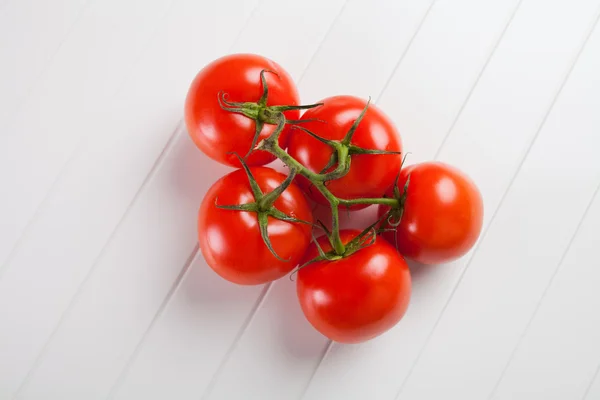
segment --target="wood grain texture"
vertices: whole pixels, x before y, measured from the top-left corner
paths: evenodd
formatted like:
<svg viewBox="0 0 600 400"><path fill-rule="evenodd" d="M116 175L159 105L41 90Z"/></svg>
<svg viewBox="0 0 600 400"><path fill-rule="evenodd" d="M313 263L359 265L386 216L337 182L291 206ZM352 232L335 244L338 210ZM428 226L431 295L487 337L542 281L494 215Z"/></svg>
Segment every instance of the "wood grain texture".
<svg viewBox="0 0 600 400"><path fill-rule="evenodd" d="M598 232L600 224L600 160L595 153L600 141L600 30L597 26L600 0L421 1L359 0L235 0L224 2L189 0L4 0L0 0L0 203L0 398L59 400L82 399L385 399L600 399L600 346ZM231 52L256 52L280 62L297 81L304 103L341 93L370 97L397 123L412 163L434 158L455 164L473 177L483 193L486 208L485 231L477 247L462 260L433 268L413 266L413 296L408 314L396 328L369 343L351 346L332 343L312 329L302 316L295 297L295 284L286 278L271 285L243 288L223 281L206 266L196 244L195 220L198 204L210 184L230 170L207 159L192 144L181 121L184 96L195 73L213 59ZM359 226L374 217L372 208L342 219L345 226Z"/></svg>

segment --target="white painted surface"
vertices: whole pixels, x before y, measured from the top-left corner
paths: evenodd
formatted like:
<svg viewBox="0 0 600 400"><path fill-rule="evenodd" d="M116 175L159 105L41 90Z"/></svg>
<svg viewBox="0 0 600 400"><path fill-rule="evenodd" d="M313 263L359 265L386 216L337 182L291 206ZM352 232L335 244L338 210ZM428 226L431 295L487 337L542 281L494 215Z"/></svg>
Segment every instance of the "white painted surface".
<svg viewBox="0 0 600 400"><path fill-rule="evenodd" d="M600 0L391 1L341 0L330 1L68 0L0 0L0 214L0 399L352 399L600 399L600 258L596 251L600 243L600 112ZM236 51L258 52L277 60L292 74L306 103L340 92L372 97L397 123L413 162L434 158L453 163L468 172L481 188L486 206L485 231L476 248L463 259L449 265L414 270L413 298L408 314L397 327L374 341L354 346L332 344L306 324L296 303L293 284L286 279L263 287L241 288L223 281L207 268L195 245L195 212L205 190L228 169L206 159L191 143L181 123L183 99L193 75L211 59ZM368 210L358 220L373 216Z"/></svg>

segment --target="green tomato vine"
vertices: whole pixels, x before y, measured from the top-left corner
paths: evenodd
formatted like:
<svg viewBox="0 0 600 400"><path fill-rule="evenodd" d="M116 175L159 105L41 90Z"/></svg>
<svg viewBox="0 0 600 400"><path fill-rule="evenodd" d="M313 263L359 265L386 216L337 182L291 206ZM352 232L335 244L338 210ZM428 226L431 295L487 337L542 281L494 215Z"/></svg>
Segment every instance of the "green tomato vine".
<svg viewBox="0 0 600 400"><path fill-rule="evenodd" d="M308 120L287 120L283 112L290 110L302 110L321 106L323 103L295 106L267 106L268 88L265 73L277 73L267 70L262 70L260 76L263 92L258 102L230 102L226 93L219 93L218 98L220 107L227 111L241 114L255 121L255 133L250 149L244 158L238 157L248 177L255 200L255 203L236 205L217 205L219 208L257 213L261 235L267 247L276 258L284 261L274 250L267 234L267 217L271 217L294 223L311 223L291 217L276 209L273 205L276 199L289 187L296 175L303 175L326 198L330 205L332 218L330 231L321 221L317 226L325 231L333 250L326 254L314 239L320 255L306 264L322 260L334 260L349 256L359 250L372 244L378 231L377 228L383 220L387 218L387 226L393 229L400 223L406 198L410 176L401 193L398 184L398 175L394 184L393 197L345 199L336 197L327 187L327 182L344 177L350 169L352 156L358 154L396 155L401 153L372 149L365 149L352 144L352 139L370 104L370 100L342 140L331 140L323 138L298 124ZM278 138L286 125L293 125L294 130L307 134L331 147L333 151L328 164L318 173L307 168L280 147ZM283 162L290 170L290 174L280 186L268 194L262 193L244 160L254 150L262 150L270 153ZM376 205L390 206L390 211L364 230L350 242L344 244L340 237L339 208L355 205ZM258 139L265 124L277 125L275 131L268 137L258 143Z"/></svg>

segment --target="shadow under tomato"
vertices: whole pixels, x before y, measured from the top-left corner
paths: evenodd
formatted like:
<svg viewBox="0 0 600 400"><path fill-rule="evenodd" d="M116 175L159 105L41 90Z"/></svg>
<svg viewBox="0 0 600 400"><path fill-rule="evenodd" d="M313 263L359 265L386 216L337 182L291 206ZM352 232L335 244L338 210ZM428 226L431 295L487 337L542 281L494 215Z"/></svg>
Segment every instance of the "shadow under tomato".
<svg viewBox="0 0 600 400"><path fill-rule="evenodd" d="M185 125L181 124L174 135L169 153L165 155L165 161L162 167L168 169L169 176L168 185L161 192L167 206L177 208L166 213L169 218L178 220L169 222L181 226L176 237L169 239L181 241L183 243L196 243L194 248L188 248L190 253L187 262L189 270L184 277L179 288L192 307L210 307L218 309L232 303L237 304L247 302L257 290L256 287L244 287L228 282L216 274L205 262L197 244L197 220L198 210L202 200L209 188L220 178L235 169L221 164L204 155L195 145L185 129Z"/></svg>
<svg viewBox="0 0 600 400"><path fill-rule="evenodd" d="M411 277L413 281L426 278L430 274L434 273L437 266L425 265L410 259L406 258L406 261L409 267L411 273Z"/></svg>
<svg viewBox="0 0 600 400"><path fill-rule="evenodd" d="M175 134L169 157L175 159L175 163L169 163L171 168L171 189L181 197L194 201L196 204L196 210L208 189L219 179L226 174L234 170L233 168L223 165L203 154L195 145L182 124ZM192 221L196 221L196 213L190 216Z"/></svg>
<svg viewBox="0 0 600 400"><path fill-rule="evenodd" d="M226 280L213 271L206 263L201 253L196 247L197 252L181 287L188 302L191 305L198 308L204 308L223 309L242 304L247 304L257 298L262 289L262 285L254 286L246 286L235 284Z"/></svg>
<svg viewBox="0 0 600 400"><path fill-rule="evenodd" d="M227 281L214 272L206 263L196 245L194 249L190 248L189 265L175 294L179 300L173 303L170 307L181 307L179 311L183 317L198 322L198 326L213 321L224 325L246 320L265 289L264 285L252 286L242 286ZM166 187L160 189L161 196L170 207L175 203L178 207L177 211L167 213L178 220L169 222L179 226L175 240L180 240L184 243L191 242L190 235L196 235L197 211L204 195L214 182L235 169L220 164L204 155L194 144L182 125L175 134L169 153L164 155L166 162L160 167L170 175ZM260 323L269 323L274 331L270 339L277 348L289 357L302 362L312 362L319 359L330 342L312 327L305 318L297 300L295 284L286 276L273 284L260 308L256 312L260 317ZM268 166L287 174L287 168L275 162ZM327 215L327 207L320 207Z"/></svg>
<svg viewBox="0 0 600 400"><path fill-rule="evenodd" d="M300 307L296 293L296 282L291 280L288 275L274 283L264 304L265 306L263 312L269 313L275 321L275 325L277 331L274 335L275 339L279 340L278 346L290 356L296 359L305 359L307 360L318 359L325 350L328 343L327 339L314 329L306 319Z"/></svg>

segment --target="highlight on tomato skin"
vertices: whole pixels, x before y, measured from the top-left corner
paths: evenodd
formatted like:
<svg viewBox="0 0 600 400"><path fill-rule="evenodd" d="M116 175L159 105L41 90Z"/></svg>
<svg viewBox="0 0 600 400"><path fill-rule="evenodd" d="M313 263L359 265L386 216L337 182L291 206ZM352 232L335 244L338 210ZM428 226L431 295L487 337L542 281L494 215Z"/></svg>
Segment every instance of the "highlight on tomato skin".
<svg viewBox="0 0 600 400"><path fill-rule="evenodd" d="M382 197L388 187L392 185L402 162L402 154L356 154L351 156L351 163L349 171L344 177L328 182L328 189L336 196L343 199L372 198ZM367 104L367 100L352 96L344 95L330 97L319 101L325 105L306 111L301 118L314 121L303 123L302 126L323 138L333 140L342 140ZM351 144L365 149L397 152L401 153L403 149L400 134L389 117L377 106L369 104L367 111L352 137ZM332 148L303 132L293 132L289 140L288 153L310 170L318 173L327 165L333 152ZM317 190L311 187L310 181L300 175L296 180L310 198L319 204L328 205L327 199ZM351 210L363 209L367 205L352 205Z"/></svg>
<svg viewBox="0 0 600 400"><path fill-rule="evenodd" d="M378 236L372 244L345 258L335 261L319 261L301 268L297 275L297 293L303 313L314 328L330 339L342 343L360 343L371 339L382 334L397 324L405 313L409 304L411 289L411 278L409 269L403 257L388 243ZM341 230L340 235L343 242L347 243L361 233L357 230ZM307 261L318 255L318 250L313 242L309 248L302 262ZM330 251L331 247L326 237L322 236L317 240L325 252Z"/></svg>
<svg viewBox="0 0 600 400"><path fill-rule="evenodd" d="M451 262L465 255L475 244L481 232L483 221L483 202L482 197L475 183L465 174L456 168L442 162L425 162L402 169L397 186L403 188L409 176L410 178L404 210L400 223L395 229L396 233L388 231L383 233L384 238L398 247L401 254L422 264L433 265ZM380 216L389 211L388 207L380 206L378 210ZM392 196L392 187L387 194Z"/></svg>
<svg viewBox="0 0 600 400"><path fill-rule="evenodd" d="M186 127L190 136L198 148L209 157L225 165L241 167L234 153L245 156L250 150L256 130L256 122L244 115L224 110L219 103L219 95L225 95L229 100L237 102L258 102L263 92L260 76L262 70L272 71L265 73L269 91L266 105L299 105L300 101L297 89L292 78L279 64L262 56L251 54L231 54L215 60L203 68L195 77L188 91L184 109ZM255 151L245 160L249 166L263 165L275 160L275 156L263 151ZM259 140L269 136L275 129L275 125L265 124L261 131ZM280 146L286 148L290 127L286 126L280 137ZM300 113L297 109L283 112L287 119L294 120L299 118Z"/></svg>
<svg viewBox="0 0 600 400"><path fill-rule="evenodd" d="M247 285L263 284L284 276L297 266L311 241L311 225L293 222L288 222L268 217L268 235L275 251L284 261L278 259L269 251L260 234L257 214L253 212L221 209L216 205L235 205L251 203L255 200L247 177L244 171L240 169L232 172L221 178L210 188L202 201L198 215L198 238L201 251L208 265L218 274L225 279L238 284ZM312 223L313 219L310 207L301 190L293 182L273 204L277 209L290 216ZM267 167L252 167L250 169L260 188L265 194L272 191L284 181L287 176Z"/></svg>

